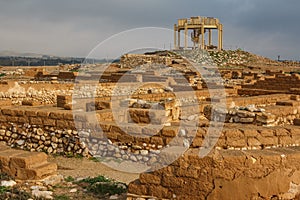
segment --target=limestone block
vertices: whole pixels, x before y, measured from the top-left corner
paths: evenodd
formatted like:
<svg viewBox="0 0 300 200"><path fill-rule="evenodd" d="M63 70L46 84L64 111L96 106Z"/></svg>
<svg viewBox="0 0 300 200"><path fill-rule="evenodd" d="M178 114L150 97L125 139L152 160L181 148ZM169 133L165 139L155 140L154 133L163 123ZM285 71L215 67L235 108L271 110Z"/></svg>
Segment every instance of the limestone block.
<svg viewBox="0 0 300 200"><path fill-rule="evenodd" d="M43 163L43 162L47 161L47 156L45 153L39 152L24 152L24 153L16 155L12 157L11 158L10 165L11 167L20 168L30 168L35 165L39 163Z"/></svg>

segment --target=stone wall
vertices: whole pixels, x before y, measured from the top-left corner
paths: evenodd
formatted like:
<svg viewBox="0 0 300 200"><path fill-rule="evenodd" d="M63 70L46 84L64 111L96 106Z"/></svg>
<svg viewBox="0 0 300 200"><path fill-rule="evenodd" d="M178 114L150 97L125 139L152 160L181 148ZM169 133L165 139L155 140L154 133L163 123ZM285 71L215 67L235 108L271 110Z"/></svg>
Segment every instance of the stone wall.
<svg viewBox="0 0 300 200"><path fill-rule="evenodd" d="M65 112L52 108L52 111L45 109L40 109L36 107L24 107L2 108L0 114L0 140L5 141L7 145L31 151L43 151L48 153L69 154L73 155L78 154L88 156L88 150L85 145L80 140L79 134L75 127L72 112Z"/></svg>
<svg viewBox="0 0 300 200"><path fill-rule="evenodd" d="M222 199L226 200L237 199L294 199L300 191L300 184L299 180L300 172L300 166L298 161L300 154L300 147L291 147L289 148L281 148L269 150L245 151L226 150L214 151L204 158L199 158L199 149L191 149L169 166L163 168L150 173L145 173L141 174L139 179L129 184L129 193L133 200L137 197L142 197L145 199L153 198L166 199L204 199L215 200ZM171 153L165 156L171 157L175 155ZM173 152L177 152L175 148Z"/></svg>
<svg viewBox="0 0 300 200"><path fill-rule="evenodd" d="M61 71L57 74L50 74L44 71L42 72L38 72L35 76L35 80L41 81L45 81L54 80L52 79L58 80L56 79L63 81L74 81L78 75L78 72Z"/></svg>
<svg viewBox="0 0 300 200"><path fill-rule="evenodd" d="M242 89L238 90L238 94L241 95L264 95L278 93L295 93L295 91L291 92L294 88L299 88L300 84L300 75L298 74L290 74L276 73L276 74L268 76L263 77L248 84L243 84Z"/></svg>
<svg viewBox="0 0 300 200"><path fill-rule="evenodd" d="M132 151L141 156L149 157L149 153L158 154L163 146L172 145L184 147L190 142L192 147L201 147L207 132L209 123L202 120L197 130L193 127L180 128L175 122L163 127L153 125L152 127L131 125L127 123L118 125L114 123L112 113L108 110L97 111L98 120L101 121L99 125L91 123L86 117L79 114L75 114L75 119L79 121L74 127L73 112L52 107L51 111L32 107L16 107L14 108L2 108L0 114L0 140L5 141L8 145L32 151L43 151L51 153L78 154L88 156L89 152L95 155L103 155L108 153L112 156L119 152L117 148L126 149L120 157L127 159L137 160L134 158L127 157ZM215 147L219 149L261 149L281 146L300 145L300 128L295 126L275 127L257 127L249 125L241 126L232 124L225 126ZM99 130L103 130L103 134L99 134ZM148 137L139 137L143 134ZM111 146L110 142L116 144ZM186 119L186 121L191 120L195 119ZM149 159L144 162L148 163Z"/></svg>
<svg viewBox="0 0 300 200"><path fill-rule="evenodd" d="M245 125L241 126L237 125L226 125L222 131L215 148L228 149L260 149L281 146L300 145L300 131L299 127L294 126L278 127L257 127L253 125ZM127 125L126 128L131 135L127 134L114 124L106 124L102 124L104 132L112 141L122 143L127 143L131 145L142 145L145 143L158 146L160 145L165 146L169 144L174 138L179 146L184 146L183 141L186 139L192 142L191 147L198 147L202 146L203 141L207 133L208 128L204 124L196 130L192 128L180 129L177 125L170 126L166 126L151 137L151 129L148 127L139 127ZM144 138L134 137L142 133L150 137ZM175 138L177 134L179 137ZM122 140L126 138L129 140Z"/></svg>
<svg viewBox="0 0 300 200"><path fill-rule="evenodd" d="M125 107L125 108L128 112L128 116L125 122L126 123L128 123L155 124L159 125L164 124L164 125L168 123L169 124L173 121L179 120L180 112L180 102L175 100L171 98L172 99L155 102L148 102L143 100L139 100L131 99L128 104L126 102ZM129 109L127 109L126 108L129 106Z"/></svg>

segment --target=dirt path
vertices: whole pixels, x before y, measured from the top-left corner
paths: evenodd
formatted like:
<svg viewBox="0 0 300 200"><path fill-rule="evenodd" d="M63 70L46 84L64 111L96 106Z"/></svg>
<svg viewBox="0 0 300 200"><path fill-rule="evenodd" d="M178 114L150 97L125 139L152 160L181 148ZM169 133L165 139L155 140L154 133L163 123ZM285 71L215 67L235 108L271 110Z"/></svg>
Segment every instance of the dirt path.
<svg viewBox="0 0 300 200"><path fill-rule="evenodd" d="M49 161L57 163L58 167L58 174L60 174L66 177L70 176L76 178L94 177L100 175L113 179L117 181L122 182L127 184L139 178L139 174L129 173L119 171L112 169L105 165L100 162L96 162L88 159L89 158L67 158L59 156L57 157L49 156Z"/></svg>

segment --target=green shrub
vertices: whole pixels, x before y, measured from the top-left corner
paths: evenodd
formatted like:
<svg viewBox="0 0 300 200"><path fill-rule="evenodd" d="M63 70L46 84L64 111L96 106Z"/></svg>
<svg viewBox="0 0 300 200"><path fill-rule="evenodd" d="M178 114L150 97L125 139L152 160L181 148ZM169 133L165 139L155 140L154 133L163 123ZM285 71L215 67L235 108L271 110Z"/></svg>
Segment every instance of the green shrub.
<svg viewBox="0 0 300 200"><path fill-rule="evenodd" d="M73 182L75 179L71 176L69 176L64 179L66 182Z"/></svg>
<svg viewBox="0 0 300 200"><path fill-rule="evenodd" d="M78 184L81 184L87 191L92 193L96 195L105 195L107 194L112 195L117 194L121 194L127 191L127 187L125 184L118 182L114 182L116 181L107 178L103 176L96 176L98 177L90 178L90 177L79 181Z"/></svg>
<svg viewBox="0 0 300 200"><path fill-rule="evenodd" d="M54 196L54 200L69 200L70 198L66 195L62 194L64 195L56 195Z"/></svg>

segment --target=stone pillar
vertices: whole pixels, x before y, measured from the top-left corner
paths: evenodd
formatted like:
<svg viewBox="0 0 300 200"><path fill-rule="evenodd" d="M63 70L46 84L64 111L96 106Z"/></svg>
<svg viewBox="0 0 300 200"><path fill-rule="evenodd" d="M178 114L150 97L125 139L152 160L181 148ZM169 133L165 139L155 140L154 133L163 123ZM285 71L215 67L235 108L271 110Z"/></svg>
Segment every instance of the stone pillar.
<svg viewBox="0 0 300 200"><path fill-rule="evenodd" d="M184 49L187 49L188 45L188 30L187 23L185 23L185 28L184 39L185 37L184 45Z"/></svg>
<svg viewBox="0 0 300 200"><path fill-rule="evenodd" d="M222 40L221 42L222 38L221 36L222 34L221 28L222 30L221 25L220 23L218 26L218 50L222 50Z"/></svg>
<svg viewBox="0 0 300 200"><path fill-rule="evenodd" d="M220 46L220 50L224 49L223 48L223 25L221 24L220 26L221 30L220 34L221 33L220 37L220 41L221 45Z"/></svg>
<svg viewBox="0 0 300 200"><path fill-rule="evenodd" d="M196 49L196 44L195 39L196 35L195 28L191 34L191 38L194 38L193 43L193 49Z"/></svg>
<svg viewBox="0 0 300 200"><path fill-rule="evenodd" d="M174 48L175 50L178 49L177 46L177 38L175 37L177 37L176 33L177 35L176 30L177 32L177 27L175 23L174 25Z"/></svg>
<svg viewBox="0 0 300 200"><path fill-rule="evenodd" d="M209 29L209 46L213 45L212 44L212 29Z"/></svg>
<svg viewBox="0 0 300 200"><path fill-rule="evenodd" d="M180 29L178 29L178 36L177 41L178 39L178 45L177 46L179 50L180 48Z"/></svg>
<svg viewBox="0 0 300 200"><path fill-rule="evenodd" d="M205 34L204 23L202 23L201 28L201 49L205 49L205 36L204 38Z"/></svg>

